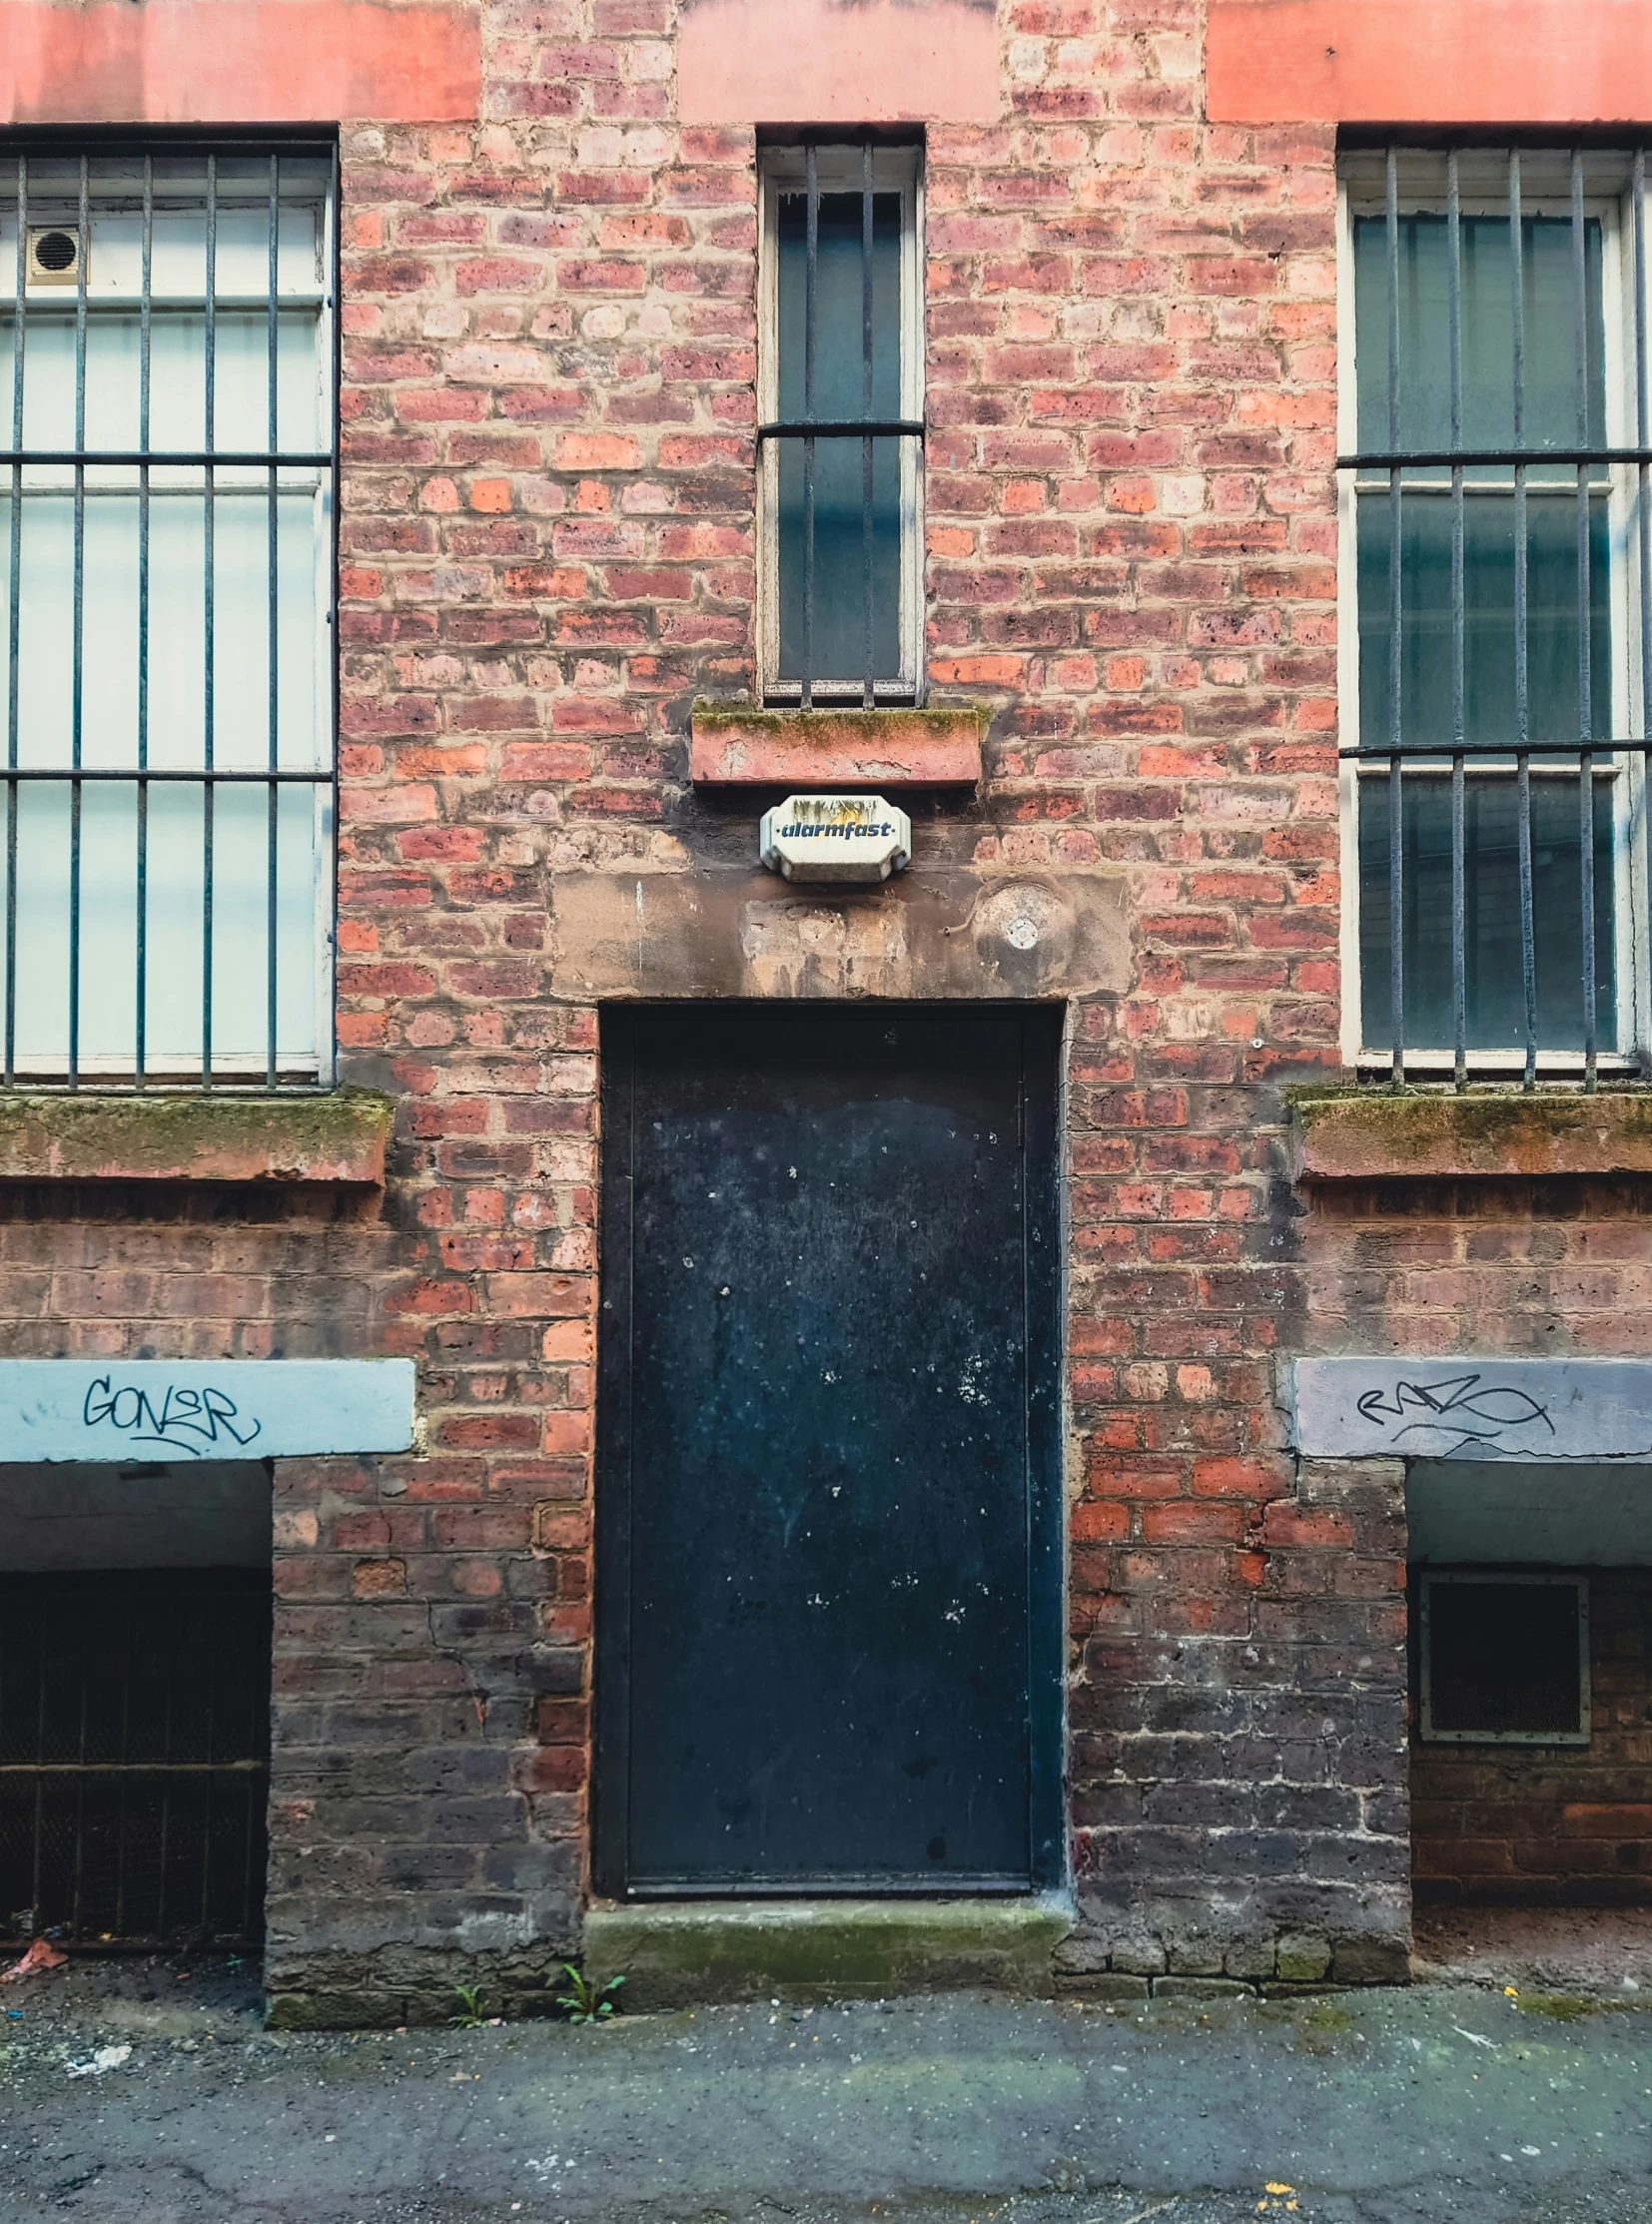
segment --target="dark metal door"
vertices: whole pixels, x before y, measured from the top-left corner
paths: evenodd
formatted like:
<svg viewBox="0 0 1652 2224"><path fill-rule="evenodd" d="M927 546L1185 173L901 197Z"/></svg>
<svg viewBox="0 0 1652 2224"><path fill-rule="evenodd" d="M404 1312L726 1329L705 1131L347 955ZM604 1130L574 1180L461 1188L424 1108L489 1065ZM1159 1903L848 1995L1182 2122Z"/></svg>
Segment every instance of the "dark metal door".
<svg viewBox="0 0 1652 2224"><path fill-rule="evenodd" d="M597 1881L613 1894L827 1889L1027 1889L1059 1874L1060 1599L1055 1121L1058 1016L1047 1009L784 1007L637 1009L604 1017Z"/></svg>

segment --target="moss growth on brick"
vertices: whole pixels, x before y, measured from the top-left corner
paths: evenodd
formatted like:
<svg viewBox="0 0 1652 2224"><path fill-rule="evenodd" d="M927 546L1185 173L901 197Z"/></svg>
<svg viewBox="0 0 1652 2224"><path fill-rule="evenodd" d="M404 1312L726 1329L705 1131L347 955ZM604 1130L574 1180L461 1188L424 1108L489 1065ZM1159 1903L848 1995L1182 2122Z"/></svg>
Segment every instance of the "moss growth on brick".
<svg viewBox="0 0 1652 2224"><path fill-rule="evenodd" d="M938 1902L898 1904L824 1901L804 1904L682 1909L644 1906L594 1911L586 1916L583 1968L593 1982L626 1974L625 2006L654 2008L696 2001L781 1995L796 2000L889 1996L897 1993L980 1985L1039 1996L1054 1991L1053 1954L1072 1924L1066 1908L1042 1902Z"/></svg>
<svg viewBox="0 0 1652 2224"><path fill-rule="evenodd" d="M871 708L763 709L701 699L693 704L692 717L695 728L712 732L744 732L758 728L778 734L806 731L823 737L835 734L858 740L874 740L879 736L922 732L928 727L949 726L962 717L973 716L984 739L993 714L992 705L977 701L937 703L924 708L902 707Z"/></svg>
<svg viewBox="0 0 1652 2224"><path fill-rule="evenodd" d="M1302 1172L1308 1178L1474 1174L1497 1175L1652 1171L1652 1092L1622 1091L1586 1095L1575 1092L1472 1091L1465 1094L1399 1094L1379 1090L1335 1091L1286 1090Z"/></svg>
<svg viewBox="0 0 1652 2224"><path fill-rule="evenodd" d="M382 1182L385 1150L394 1115L393 1101L377 1092L348 1089L322 1094L272 1097L162 1091L116 1095L32 1095L0 1098L0 1180L195 1179Z"/></svg>

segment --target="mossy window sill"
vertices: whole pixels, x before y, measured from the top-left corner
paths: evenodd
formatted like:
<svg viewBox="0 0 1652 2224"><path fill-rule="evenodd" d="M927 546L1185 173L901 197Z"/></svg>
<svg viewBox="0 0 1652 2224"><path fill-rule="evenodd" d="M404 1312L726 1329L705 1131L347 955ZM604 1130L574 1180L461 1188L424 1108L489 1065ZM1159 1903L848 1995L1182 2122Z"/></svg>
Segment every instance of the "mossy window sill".
<svg viewBox="0 0 1652 2224"><path fill-rule="evenodd" d="M991 713L987 705L963 704L924 709L840 710L764 710L697 701L692 713L691 772L697 785L764 787L861 787L882 789L978 786L982 770L982 752Z"/></svg>
<svg viewBox="0 0 1652 2224"><path fill-rule="evenodd" d="M354 1089L307 1096L273 1097L158 1092L126 1095L24 1095L0 1098L0 1181L136 1181L383 1186L394 1108L389 1097Z"/></svg>
<svg viewBox="0 0 1652 2224"><path fill-rule="evenodd" d="M1652 1173L1652 1094L1626 1092L1594 1095L1475 1092L1461 1096L1363 1091L1338 1095L1302 1094L1291 1099L1295 1175L1306 1183L1391 1177L1526 1177Z"/></svg>

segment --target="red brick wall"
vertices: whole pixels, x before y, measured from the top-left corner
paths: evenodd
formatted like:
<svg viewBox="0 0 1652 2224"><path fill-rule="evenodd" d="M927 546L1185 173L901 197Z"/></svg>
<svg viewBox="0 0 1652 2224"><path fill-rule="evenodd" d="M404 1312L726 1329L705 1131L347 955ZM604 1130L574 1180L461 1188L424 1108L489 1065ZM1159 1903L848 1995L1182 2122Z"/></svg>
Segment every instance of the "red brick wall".
<svg viewBox="0 0 1652 2224"><path fill-rule="evenodd" d="M1652 1346L1652 1183L1636 1177L1338 1182L1313 1187L1304 1220L1311 1349L1321 1352L1403 1353L1494 1352L1525 1356L1578 1354L1641 1355Z"/></svg>
<svg viewBox="0 0 1652 2224"><path fill-rule="evenodd" d="M480 123L344 129L341 1027L348 1077L392 1088L402 1105L384 1217L322 1227L285 1205L255 1231L233 1196L153 1218L31 1227L2 1301L63 1347L29 1243L65 1265L96 1335L121 1350L240 1349L266 1318L272 1348L411 1353L422 1362L428 1460L296 1464L279 1478L281 1629L272 1966L279 1985L394 2018L433 1966L570 1940L582 1866L596 1161L594 1012L552 997L547 899L575 875L692 872L730 838L685 780L688 704L749 688L754 577L755 134L674 122L675 0L486 0ZM1088 1918L1072 1962L1268 1973L1281 1928L1333 1942L1346 1974L1389 1968L1406 1923L1397 1670L1402 1615L1386 1485L1357 1474L1298 1479L1283 1447L1271 1366L1305 1331L1299 1224L1280 1170L1274 1080L1336 1064L1338 888L1334 734L1334 181L1331 131L1206 125L1197 0L1001 0L1002 122L931 129L927 157L929 668L933 696L995 705L983 793L922 822L939 862L1116 871L1131 892L1132 986L1076 1011L1071 1079L1074 1856ZM244 1259L245 1291L199 1288L219 1256Z"/></svg>
<svg viewBox="0 0 1652 2224"><path fill-rule="evenodd" d="M1592 1736L1588 1747L1424 1745L1413 1734L1410 1763L1415 1891L1432 1902L1603 1905L1652 1902L1652 1572L1644 1568L1589 1569Z"/></svg>
<svg viewBox="0 0 1652 2224"><path fill-rule="evenodd" d="M1074 1527L1074 1722L1126 1711L1128 1744L1076 1748L1077 1863L1108 1923L1156 1931L1273 1852L1291 1779L1268 1810L1249 1789L1250 1716L1231 1695L1257 1638L1294 1694L1300 1643L1359 1660L1395 1643L1394 1600L1334 1588L1340 1517L1294 1508L1268 1372L1301 1307L1293 1221L1277 1187L1266 1077L1335 1062L1337 897L1334 765L1334 182L1329 132L1260 133L1201 123L1200 11L1183 0L1006 0L1003 123L930 130L927 161L929 670L935 699L987 696L998 706L982 798L925 830L943 859L1120 869L1135 900L1134 987L1080 1010L1072 1075L1074 1420L1083 1485ZM605 869L690 870L719 834L684 782L687 703L751 684L755 135L672 124L670 0L489 8L487 123L479 133L356 130L346 135L346 1036L360 1067L417 1098L400 1215L429 1230L401 1331L442 1367L434 1444L497 1465L586 1451L588 1374L523 1361L517 1323L546 1309L577 1321L589 1304L590 1015L545 1005L545 877ZM1108 1825L1121 1758L1144 1823L1174 1809L1183 1833L1162 1897L1143 1913L1150 1842L1127 1863ZM1162 1743L1167 1683L1213 1693L1204 1728ZM1378 1832L1358 1855L1391 1888L1395 1850ZM1299 1914L1337 1927L1335 1883ZM559 1326L540 1363L569 1355Z"/></svg>

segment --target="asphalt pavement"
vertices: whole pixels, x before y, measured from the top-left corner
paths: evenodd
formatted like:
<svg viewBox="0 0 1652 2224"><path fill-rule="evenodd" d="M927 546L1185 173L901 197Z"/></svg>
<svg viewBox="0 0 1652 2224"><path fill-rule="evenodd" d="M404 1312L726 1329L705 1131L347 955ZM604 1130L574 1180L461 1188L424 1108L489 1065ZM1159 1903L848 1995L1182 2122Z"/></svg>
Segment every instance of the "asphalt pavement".
<svg viewBox="0 0 1652 2224"><path fill-rule="evenodd" d="M261 2028L253 1972L232 1965L141 1962L76 1966L0 1990L0 2224L67 2218L143 2224L1217 2224L1268 2215L1305 2224L1652 2224L1652 2009L1622 1998L1443 1983L1266 2001L1162 1999L1124 2007L959 1996L802 2009L778 2004L623 2017L595 2028L537 2023L372 2034L284 2034Z"/></svg>

